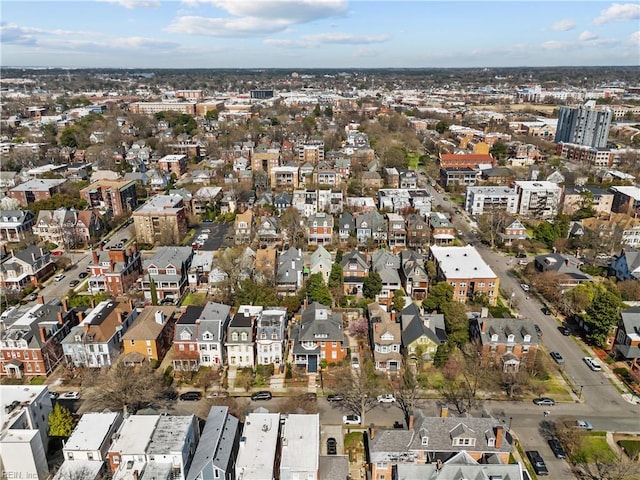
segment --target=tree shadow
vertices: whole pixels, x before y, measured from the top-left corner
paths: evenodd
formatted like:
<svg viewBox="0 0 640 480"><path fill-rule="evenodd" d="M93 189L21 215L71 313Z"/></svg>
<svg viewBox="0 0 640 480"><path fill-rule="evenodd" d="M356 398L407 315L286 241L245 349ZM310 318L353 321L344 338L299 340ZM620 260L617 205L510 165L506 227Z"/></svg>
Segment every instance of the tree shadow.
<svg viewBox="0 0 640 480"><path fill-rule="evenodd" d="M542 420L539 424L538 430L541 436L547 440L556 436L557 434L557 427L555 422L550 420Z"/></svg>

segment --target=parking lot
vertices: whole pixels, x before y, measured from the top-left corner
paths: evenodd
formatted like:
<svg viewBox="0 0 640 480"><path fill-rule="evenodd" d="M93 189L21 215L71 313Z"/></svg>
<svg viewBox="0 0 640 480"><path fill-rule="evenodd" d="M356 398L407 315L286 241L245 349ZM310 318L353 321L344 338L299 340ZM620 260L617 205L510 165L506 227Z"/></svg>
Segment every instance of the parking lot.
<svg viewBox="0 0 640 480"><path fill-rule="evenodd" d="M233 223L207 222L202 222L190 240L191 244L197 240L200 235L209 237L202 239L202 244L199 249L210 251L219 249L222 247L231 246L233 242L232 238L226 238L228 235L233 233Z"/></svg>

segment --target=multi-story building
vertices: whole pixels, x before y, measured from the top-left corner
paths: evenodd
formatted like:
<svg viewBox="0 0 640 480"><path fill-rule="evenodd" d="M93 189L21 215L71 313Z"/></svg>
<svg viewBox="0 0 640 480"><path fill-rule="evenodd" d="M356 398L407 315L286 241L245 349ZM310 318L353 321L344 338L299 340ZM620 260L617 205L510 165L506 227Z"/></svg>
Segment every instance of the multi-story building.
<svg viewBox="0 0 640 480"><path fill-rule="evenodd" d="M402 341L401 334L401 325L395 321L392 321L391 316L376 303L372 303L368 305L368 315L371 329L371 333L370 337L374 363L376 370L384 371L389 373L398 372L402 365L402 360L401 345Z"/></svg>
<svg viewBox="0 0 640 480"><path fill-rule="evenodd" d="M455 238L455 228L445 214L438 212L432 212L428 218L429 221L430 235L433 244L440 245L446 245L452 243Z"/></svg>
<svg viewBox="0 0 640 480"><path fill-rule="evenodd" d="M271 247L280 245L282 242L282 234L280 226L280 219L276 216L262 216L257 221L256 232L259 243L261 247Z"/></svg>
<svg viewBox="0 0 640 480"><path fill-rule="evenodd" d="M595 101L588 101L583 106L575 107L562 106L559 113L555 139L556 143L564 142L593 147L606 147L613 114L612 110L607 107L596 108Z"/></svg>
<svg viewBox="0 0 640 480"><path fill-rule="evenodd" d="M447 337L445 326L444 315L435 313L425 314L419 306L414 303L409 303L398 315L402 331L402 351L407 362L413 366L415 366L425 361L432 361L435 357L438 347L447 342Z"/></svg>
<svg viewBox="0 0 640 480"><path fill-rule="evenodd" d="M61 468L70 472L78 471L84 466L91 466L86 462L95 462L99 464L99 469L103 468L108 458L108 452L114 435L120 427L123 421L122 413L117 412L88 412L82 415L71 435L64 444L62 451L66 466ZM77 464L76 468L72 467L73 463ZM80 478L90 478L84 476Z"/></svg>
<svg viewBox="0 0 640 480"><path fill-rule="evenodd" d="M25 240L26 236L32 231L32 226L35 218L33 212L26 210L4 210L0 212L0 241L9 242L19 242Z"/></svg>
<svg viewBox="0 0 640 480"><path fill-rule="evenodd" d="M408 208L412 208L422 215L428 215L431 211L432 201L432 197L427 190L418 188L410 189L396 189L387 188L378 190L378 209L386 209L396 213L401 213Z"/></svg>
<svg viewBox="0 0 640 480"><path fill-rule="evenodd" d="M371 254L371 271L378 273L382 283L381 291L376 296L376 301L389 305L392 301L395 291L402 288L401 280L399 274L400 264L400 260L399 256L385 249L379 249Z"/></svg>
<svg viewBox="0 0 640 480"><path fill-rule="evenodd" d="M518 208L517 213L525 217L544 218L553 218L558 214L562 193L562 187L552 182L546 181L516 181L515 184L516 193L518 197Z"/></svg>
<svg viewBox="0 0 640 480"><path fill-rule="evenodd" d="M15 385L0 385L0 410L2 414L2 425L0 429L0 462L4 473L10 473L16 478L25 478L43 480L49 478L49 470L46 456L49 443L49 415L52 411L52 404L47 386Z"/></svg>
<svg viewBox="0 0 640 480"><path fill-rule="evenodd" d="M476 170L481 165L485 165L496 166L496 160L489 154L454 154L442 153L440 156L440 165L441 169L467 169Z"/></svg>
<svg viewBox="0 0 640 480"><path fill-rule="evenodd" d="M299 170L298 166L292 165L286 165L282 166L275 166L271 168L270 175L270 184L272 189L287 189L298 188L299 184Z"/></svg>
<svg viewBox="0 0 640 480"><path fill-rule="evenodd" d="M318 273L320 273L327 284L332 268L333 260L331 255L321 244L311 255L309 263L309 273L312 275Z"/></svg>
<svg viewBox="0 0 640 480"><path fill-rule="evenodd" d="M62 185L68 180L64 179L33 179L9 189L8 196L17 200L22 207L26 207L30 204L34 202L51 198L54 195L60 192Z"/></svg>
<svg viewBox="0 0 640 480"><path fill-rule="evenodd" d="M279 479L284 480L291 480L306 479L310 480L319 478L320 430L319 414L290 414L285 417L281 433L281 451Z"/></svg>
<svg viewBox="0 0 640 480"><path fill-rule="evenodd" d="M235 480L260 480L277 478L278 470L277 465L281 454L280 447L280 413L258 413L252 412L247 415L244 424L235 466Z"/></svg>
<svg viewBox="0 0 640 480"><path fill-rule="evenodd" d="M426 298L430 280L427 273L423 255L413 250L404 250L400 252L400 278L406 294L417 300L421 300Z"/></svg>
<svg viewBox="0 0 640 480"><path fill-rule="evenodd" d="M286 336L287 318L287 312L285 307L266 307L262 311L257 320L256 337L256 352L258 365L267 365L272 364L277 368L282 364L284 357Z"/></svg>
<svg viewBox="0 0 640 480"><path fill-rule="evenodd" d="M557 152L561 158L569 161L591 166L608 168L617 165L620 161L620 152L613 149L604 147L600 148L582 145L578 145L569 143L560 143L557 147Z"/></svg>
<svg viewBox="0 0 640 480"><path fill-rule="evenodd" d="M162 245L178 245L186 235L187 231L187 222L186 211L183 198L178 195L156 195L150 199L144 204L134 211L132 215L134 222L137 241L141 243L154 244L158 243Z"/></svg>
<svg viewBox="0 0 640 480"><path fill-rule="evenodd" d="M366 245L369 240L373 241L379 244L386 242L388 233L387 220L376 210L358 215L355 219L356 233L356 237L359 245Z"/></svg>
<svg viewBox="0 0 640 480"><path fill-rule="evenodd" d="M250 209L237 215L234 222L235 242L236 245L247 245L252 242L253 234L253 213Z"/></svg>
<svg viewBox="0 0 640 480"><path fill-rule="evenodd" d="M611 213L614 197L614 193L597 187L576 187L566 187L564 192L563 213L567 215L572 215L577 211L584 208L592 208L596 215L607 215Z"/></svg>
<svg viewBox="0 0 640 480"><path fill-rule="evenodd" d="M108 368L114 364L122 349L123 335L137 317L138 313L131 302L117 302L113 300L105 300L94 307L85 317L83 312L78 313L80 324L71 329L69 333L62 341L62 346L65 359L69 366L88 368Z"/></svg>
<svg viewBox="0 0 640 480"><path fill-rule="evenodd" d="M42 241L55 244L61 247L70 249L85 246L100 235L103 228L103 224L101 216L96 209L84 210L78 211L74 209L67 209L65 206L55 210L39 210L37 219L33 225L33 233L39 237Z"/></svg>
<svg viewBox="0 0 640 480"><path fill-rule="evenodd" d="M423 216L419 214L412 213L405 216L407 235L407 246L410 248L415 248L420 249L429 243L430 230L428 224Z"/></svg>
<svg viewBox="0 0 640 480"><path fill-rule="evenodd" d="M153 257L144 261L143 266L144 275L137 280L144 294L145 299L149 301L153 300L151 283L153 282L157 302L164 300L176 302L182 298L188 289L188 274L193 257L193 249L190 247L159 247Z"/></svg>
<svg viewBox="0 0 640 480"><path fill-rule="evenodd" d="M406 247L407 235L405 224L405 220L402 215L394 213L385 213L388 227L387 242L390 249L395 250Z"/></svg>
<svg viewBox="0 0 640 480"><path fill-rule="evenodd" d="M490 186L472 186L466 188L465 203L465 211L473 216L478 216L486 213L503 212L514 214L518 212L518 195L515 188Z"/></svg>
<svg viewBox="0 0 640 480"><path fill-rule="evenodd" d="M354 249L352 252L344 255L341 261L341 265L343 269L343 286L345 295L361 295L363 292L363 286L364 278L368 276L369 272L369 264L364 254Z"/></svg>
<svg viewBox="0 0 640 480"><path fill-rule="evenodd" d="M317 213L311 216L310 216L307 222L307 243L310 245L326 245L331 244L333 239L334 221L333 217L326 213Z"/></svg>
<svg viewBox="0 0 640 480"><path fill-rule="evenodd" d="M640 187L634 186L612 186L610 190L614 193L614 197L612 207L612 211L618 213L623 213L635 218L640 217Z"/></svg>
<svg viewBox="0 0 640 480"><path fill-rule="evenodd" d="M161 362L169 349L172 343L177 313L174 306L148 306L141 311L134 322L124 334L122 338L123 348L123 354L122 359L125 364L132 365L141 364L147 361Z"/></svg>
<svg viewBox="0 0 640 480"><path fill-rule="evenodd" d="M5 291L21 291L27 287L36 287L41 279L45 277L55 270L55 265L51 259L50 252L46 251L41 248L31 245L17 252L12 250L0 260L0 290Z"/></svg>
<svg viewBox="0 0 640 480"><path fill-rule="evenodd" d="M207 302L196 322L196 336L200 357L199 361L201 366L214 367L218 367L224 364L225 354L226 335L231 318L229 306L214 302ZM247 355L246 350L243 354Z"/></svg>
<svg viewBox="0 0 640 480"><path fill-rule="evenodd" d="M279 294L296 294L302 286L303 276L303 267L302 252L295 248L289 248L278 257L278 263L276 275L276 289Z"/></svg>
<svg viewBox="0 0 640 480"><path fill-rule="evenodd" d="M3 323L8 326L0 333L0 346L2 353L0 360L0 376L20 378L24 376L46 376L50 374L64 357L62 345L62 341L77 323L77 317L75 311L66 309L66 301L60 306L58 300L45 304L44 299L40 296L37 303L25 312L18 310L3 318Z"/></svg>
<svg viewBox="0 0 640 480"><path fill-rule="evenodd" d="M87 201L89 207L97 208L102 212L115 217L125 214L134 210L138 205L136 190L136 182L132 180L99 180L80 190L80 196Z"/></svg>
<svg viewBox="0 0 640 480"><path fill-rule="evenodd" d="M296 366L303 368L307 371L313 373L318 371L321 360L325 360L330 363L337 363L346 357L347 349L347 343L343 328L342 313L333 313L330 308L314 301L302 311L300 324L294 326L291 332L291 336L293 361Z"/></svg>
<svg viewBox="0 0 640 480"><path fill-rule="evenodd" d="M188 306L177 321L175 326L173 343L174 347L174 354L172 362L174 371L179 373L197 371L200 366L200 356L197 339L199 320L204 307Z"/></svg>
<svg viewBox="0 0 640 480"><path fill-rule="evenodd" d="M436 264L438 281L445 281L451 284L454 288L453 300L464 303L468 300L482 295L492 305L496 304L499 293L499 279L493 271L485 262L474 246L453 247L430 246L431 254Z"/></svg>
<svg viewBox="0 0 640 480"><path fill-rule="evenodd" d="M135 243L130 247L126 248L113 248L109 250L92 250L92 259L88 265L90 275L88 278L88 291L94 294L100 292L106 292L114 296L124 295L138 280L143 271L142 266L141 255L137 248L137 244Z"/></svg>
<svg viewBox="0 0 640 480"><path fill-rule="evenodd" d="M194 116L196 115L196 103L193 101L168 101L164 102L134 102L129 104L129 109L132 113L139 114L153 115L160 112L171 111L182 113Z"/></svg>
<svg viewBox="0 0 640 480"><path fill-rule="evenodd" d="M171 174L175 175L178 179L186 172L187 168L187 156L179 154L173 154L167 155L158 160L157 164L161 171Z"/></svg>
<svg viewBox="0 0 640 480"><path fill-rule="evenodd" d="M249 367L253 368L255 364L255 333L256 323L262 312L262 306L241 305L236 313L228 324L227 328L225 345L226 349L227 363L230 367Z"/></svg>

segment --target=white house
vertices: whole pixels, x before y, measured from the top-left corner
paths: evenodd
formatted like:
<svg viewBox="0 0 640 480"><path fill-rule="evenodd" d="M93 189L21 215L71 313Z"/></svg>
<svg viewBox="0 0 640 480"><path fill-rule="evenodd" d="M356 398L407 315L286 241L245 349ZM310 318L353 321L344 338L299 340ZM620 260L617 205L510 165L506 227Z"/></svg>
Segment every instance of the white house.
<svg viewBox="0 0 640 480"><path fill-rule="evenodd" d="M274 364L275 368L279 366L283 360L286 337L285 336L287 320L287 315L286 308L282 307L268 307L261 312L257 322L256 341L257 365L264 365Z"/></svg>

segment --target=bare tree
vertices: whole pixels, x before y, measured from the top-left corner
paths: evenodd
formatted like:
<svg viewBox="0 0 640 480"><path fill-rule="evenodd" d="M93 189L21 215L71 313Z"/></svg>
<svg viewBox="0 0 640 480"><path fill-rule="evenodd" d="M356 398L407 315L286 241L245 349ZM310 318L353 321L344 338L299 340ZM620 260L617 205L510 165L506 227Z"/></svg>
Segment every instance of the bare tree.
<svg viewBox="0 0 640 480"><path fill-rule="evenodd" d="M294 207L290 207L281 214L280 224L283 230L286 231L286 238L288 241L290 246L297 247L304 237L304 225L302 222L302 218L298 210Z"/></svg>
<svg viewBox="0 0 640 480"><path fill-rule="evenodd" d="M344 399L342 403L354 413L360 416L362 424L366 424L365 419L366 414L377 405L377 397L381 392L384 381L381 375L374 371L372 362L369 359L363 363L359 369L352 369L347 366L336 372L337 383L336 390L340 392Z"/></svg>
<svg viewBox="0 0 640 480"><path fill-rule="evenodd" d="M402 410L405 421L408 424L411 412L418 406L419 398L419 386L413 370L410 368L405 368L401 374L391 379L396 405Z"/></svg>
<svg viewBox="0 0 640 480"><path fill-rule="evenodd" d="M590 461L577 463L576 468L583 478L594 480L623 480L636 479L640 477L640 463L636 460L627 458L618 454L614 454L615 458L612 459L608 452L598 451L594 451L591 456Z"/></svg>

